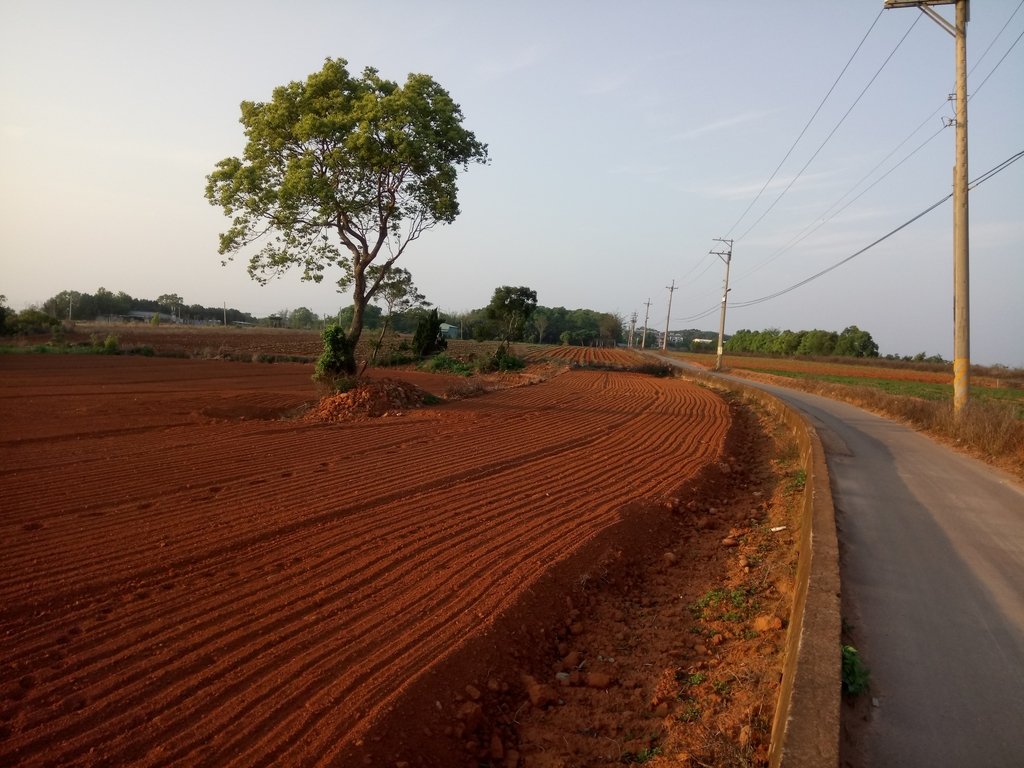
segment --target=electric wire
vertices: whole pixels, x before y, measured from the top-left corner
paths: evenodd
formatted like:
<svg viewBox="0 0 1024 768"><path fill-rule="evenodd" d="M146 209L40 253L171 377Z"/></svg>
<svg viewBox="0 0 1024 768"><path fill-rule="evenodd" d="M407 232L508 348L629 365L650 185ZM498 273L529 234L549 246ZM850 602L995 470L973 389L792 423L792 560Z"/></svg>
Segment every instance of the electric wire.
<svg viewBox="0 0 1024 768"><path fill-rule="evenodd" d="M836 87L881 17L884 11L884 7L876 17L835 80L785 155L754 198L741 215L728 230L725 237L727 238L746 216L759 199L796 147Z"/></svg>
<svg viewBox="0 0 1024 768"><path fill-rule="evenodd" d="M790 241L756 266L736 278L734 282L738 283L767 266L824 226L848 208L914 156L947 129L945 125L940 128L853 198L837 209L834 208L868 178L911 137L918 132L925 123L921 124L892 152L863 177L821 216L809 225ZM934 111L928 120L935 115Z"/></svg>
<svg viewBox="0 0 1024 768"><path fill-rule="evenodd" d="M946 100L912 131L891 151L822 214L806 227L792 240L773 254L766 260L748 272L734 278L734 282L739 282L770 263L815 232L846 209L935 139L947 126L934 133L886 172L839 209L832 213L833 209L875 172L915 135L947 104ZM892 235L951 198L951 194L900 227L861 251L801 283L790 287L777 295L782 295L829 272ZM970 68L969 72L975 71L1005 31L1016 15L1024 5L1024 0L1021 0L982 53ZM968 99L973 98L1000 66L1024 36L1024 31L1022 31L977 87L972 89ZM1021 154L1019 153L969 184L969 189L973 189L1020 158ZM812 116L812 120L833 90L866 38L878 21L877 17L828 93ZM677 322L691 322L710 316L719 310L719 305L715 304L707 309L685 318L677 318ZM800 135L776 170L758 193L758 198L781 167L812 121L809 121ZM777 297L773 296L751 301L753 303L734 303L733 307L745 307ZM730 231L741 221L754 203L753 202L733 226ZM715 261L711 261L698 277L706 273ZM702 263L698 262L691 272Z"/></svg>
<svg viewBox="0 0 1024 768"><path fill-rule="evenodd" d="M974 90L971 96L976 95L977 93L984 85L1013 49L1020 41L1024 35L1024 29L1007 50L1002 56L995 66Z"/></svg>
<svg viewBox="0 0 1024 768"><path fill-rule="evenodd" d="M772 254L758 265L734 278L734 282L738 283L776 260L790 249L804 240L838 215L936 138L948 125L943 126L845 205L835 210L840 203L870 177L916 134L939 112L945 107L949 100L945 101L878 163L823 213L808 225L790 241ZM1024 0L1021 1L969 71L973 72L990 51L1024 4ZM984 84L999 67L1024 35L1023 31L977 87L973 89L968 99L973 98Z"/></svg>
<svg viewBox="0 0 1024 768"><path fill-rule="evenodd" d="M735 241L739 242L744 238L757 226L788 192L831 139L838 129L844 122L902 45L922 16L917 16L899 41L870 80L851 105L808 160L783 190L768 207Z"/></svg>
<svg viewBox="0 0 1024 768"><path fill-rule="evenodd" d="M735 308L741 308L753 306L780 297L817 279L845 264L906 228L924 216L945 203L953 197L953 193L949 193L941 199L900 225L868 245L834 264L805 279L786 288L766 296L742 302L734 302L731 306ZM972 190L981 184L990 179L1023 157L1024 150L1010 157L969 183L968 190Z"/></svg>

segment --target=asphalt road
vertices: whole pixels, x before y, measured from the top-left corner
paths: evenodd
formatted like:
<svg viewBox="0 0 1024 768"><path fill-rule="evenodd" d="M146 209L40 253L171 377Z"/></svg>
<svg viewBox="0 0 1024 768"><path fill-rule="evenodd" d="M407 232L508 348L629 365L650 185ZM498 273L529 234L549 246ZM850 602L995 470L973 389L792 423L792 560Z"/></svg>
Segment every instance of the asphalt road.
<svg viewBox="0 0 1024 768"><path fill-rule="evenodd" d="M824 445L831 479L841 551L840 564L845 620L855 625L859 651L870 670L871 694L878 701L858 736L863 766L992 767L1024 767L1024 488L1006 474L936 443L908 428L844 403L785 388L756 384L805 413L818 432Z"/></svg>

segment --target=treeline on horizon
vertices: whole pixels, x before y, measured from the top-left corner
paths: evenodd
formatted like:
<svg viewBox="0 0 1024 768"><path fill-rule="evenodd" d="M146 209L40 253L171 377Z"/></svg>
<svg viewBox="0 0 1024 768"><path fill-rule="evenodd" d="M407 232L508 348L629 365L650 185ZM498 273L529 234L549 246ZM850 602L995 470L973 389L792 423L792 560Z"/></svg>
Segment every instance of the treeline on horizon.
<svg viewBox="0 0 1024 768"><path fill-rule="evenodd" d="M258 322L252 314L232 308L209 307L198 304L186 305L181 297L176 294L163 294L154 299L134 297L123 291L115 293L100 286L94 294L68 290L64 290L44 301L37 309L52 318L88 321L122 318L133 312L163 313L187 323L223 323L226 317L228 323L244 322L251 323Z"/></svg>
<svg viewBox="0 0 1024 768"><path fill-rule="evenodd" d="M37 326L44 316L55 322L66 320L90 321L123 319L133 312L158 313L172 317L174 321L189 324L233 324L237 323L314 330L334 322L345 328L351 321L353 309L351 305L341 308L337 315L319 315L306 307L280 310L273 314L261 317L237 309L188 304L177 294L162 294L156 298L137 298L123 291L114 292L101 287L94 293L64 290L22 313ZM516 341L581 345L613 345L624 340L623 322L618 315L586 309L537 306ZM488 316L487 306L465 312L440 312L441 320L459 327L463 339L490 340L502 338L498 322ZM375 304L368 304L364 316L364 327L369 330L380 328L387 318L388 326L398 333L413 333L420 318L431 304L425 304L386 318L385 310ZM19 315L6 307L5 316L13 318Z"/></svg>
<svg viewBox="0 0 1024 768"><path fill-rule="evenodd" d="M785 356L846 357L875 358L879 356L879 350L870 333L855 326L848 327L839 333L817 329L803 331L782 330L775 328L758 331L744 329L736 332L724 344L724 351L734 353L748 353Z"/></svg>
<svg viewBox="0 0 1024 768"><path fill-rule="evenodd" d="M135 312L161 313L185 324L245 324L315 330L335 321L343 327L351 322L352 305L342 308L336 316L320 316L305 307L283 309L264 318L233 308L186 304L178 294L163 294L154 299L134 297L123 291L113 292L101 287L94 293L63 290L43 302L19 313L7 308L5 298L0 295L0 323L6 333L18 332L20 328L42 330L47 318L56 323L68 319L86 321L124 318ZM744 329L725 337L725 352L786 356L879 358L878 347L870 333L854 325L837 332L817 329L796 331L771 328L759 331ZM538 305L513 341L590 346L611 346L625 342L627 329L619 315L582 308L549 307ZM462 338L483 341L501 338L501 330L495 320L488 316L487 306L465 312L440 312L441 320L458 327ZM379 328L386 322L396 333L413 333L420 318L431 304L421 306L386 317L384 309L374 304L367 305L364 321L367 329ZM708 352L714 346L694 340L718 335L696 329L670 333L670 346ZM942 357L920 353L914 356L885 356L896 359L942 363ZM637 327L634 342L639 345L641 329Z"/></svg>

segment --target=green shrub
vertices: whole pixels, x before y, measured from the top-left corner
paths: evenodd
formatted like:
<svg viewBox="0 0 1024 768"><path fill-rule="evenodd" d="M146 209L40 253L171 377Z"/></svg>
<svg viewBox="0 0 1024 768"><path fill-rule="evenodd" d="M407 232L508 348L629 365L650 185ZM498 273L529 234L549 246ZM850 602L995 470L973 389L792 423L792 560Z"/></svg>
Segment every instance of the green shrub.
<svg viewBox="0 0 1024 768"><path fill-rule="evenodd" d="M424 363L422 367L428 371L438 373L448 373L463 376L468 376L472 374L473 370L471 366L464 362L450 356L447 353L443 352L434 356Z"/></svg>
<svg viewBox="0 0 1024 768"><path fill-rule="evenodd" d="M340 379L354 376L356 372L355 350L341 326L331 325L324 329L322 336L324 348L316 364L313 379L319 383L331 385Z"/></svg>
<svg viewBox="0 0 1024 768"><path fill-rule="evenodd" d="M870 671L863 663L856 648L848 645L841 645L842 669L841 673L843 690L847 693L856 696L868 690L870 686L869 677Z"/></svg>
<svg viewBox="0 0 1024 768"><path fill-rule="evenodd" d="M440 333L441 322L436 307L431 312L421 317L418 321L412 344L414 354L418 357L425 357L434 353L444 351L447 347L447 341Z"/></svg>
<svg viewBox="0 0 1024 768"><path fill-rule="evenodd" d="M102 349L105 354L118 354L120 350L118 337L110 333L104 340Z"/></svg>

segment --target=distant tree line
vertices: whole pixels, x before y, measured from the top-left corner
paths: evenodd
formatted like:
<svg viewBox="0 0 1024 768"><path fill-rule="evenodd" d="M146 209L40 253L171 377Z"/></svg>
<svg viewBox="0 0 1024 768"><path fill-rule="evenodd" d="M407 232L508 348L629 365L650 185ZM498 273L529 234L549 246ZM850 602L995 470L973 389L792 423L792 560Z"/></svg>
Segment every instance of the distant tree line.
<svg viewBox="0 0 1024 768"><path fill-rule="evenodd" d="M588 309L568 309L564 307L547 307L538 305L530 313L525 322L513 325L510 341L519 341L580 346L613 346L623 340L623 319L615 314L598 312ZM508 325L500 319L490 306L448 315L448 322L461 327L463 338L479 340L499 340L505 337Z"/></svg>
<svg viewBox="0 0 1024 768"><path fill-rule="evenodd" d="M798 331L771 329L761 331L741 330L732 335L724 345L725 352L793 356L878 357L878 347L869 333L854 326L849 326L840 333L822 330Z"/></svg>
<svg viewBox="0 0 1024 768"><path fill-rule="evenodd" d="M190 323L223 323L226 315L228 323L242 322L253 323L258 322L251 314L232 308L202 306L198 304L187 305L178 294L163 294L154 299L133 297L122 290L116 293L101 287L92 293L64 290L44 301L38 309L48 316L60 320L74 320L121 319L133 312L145 312L166 314L181 322Z"/></svg>

